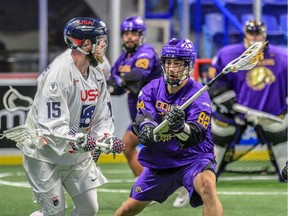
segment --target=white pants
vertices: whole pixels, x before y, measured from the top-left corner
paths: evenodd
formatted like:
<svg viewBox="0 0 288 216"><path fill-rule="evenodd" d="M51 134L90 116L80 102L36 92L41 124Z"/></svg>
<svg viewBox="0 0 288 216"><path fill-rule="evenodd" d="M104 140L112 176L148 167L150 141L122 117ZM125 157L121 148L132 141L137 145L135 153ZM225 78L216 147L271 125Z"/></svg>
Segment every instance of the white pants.
<svg viewBox="0 0 288 216"><path fill-rule="evenodd" d="M87 159L78 164L74 165L58 165L52 164L34 159L26 156L24 156L23 166L26 172L27 178L33 189L35 202L39 203L41 205L44 215L56 215L60 212L65 212L65 205L64 186L68 193L72 198L76 197L84 192L95 188L107 182L107 180L96 165L92 158ZM95 192L96 202L97 200L97 196ZM97 201L95 204L98 207ZM87 203L91 203L88 200Z"/></svg>

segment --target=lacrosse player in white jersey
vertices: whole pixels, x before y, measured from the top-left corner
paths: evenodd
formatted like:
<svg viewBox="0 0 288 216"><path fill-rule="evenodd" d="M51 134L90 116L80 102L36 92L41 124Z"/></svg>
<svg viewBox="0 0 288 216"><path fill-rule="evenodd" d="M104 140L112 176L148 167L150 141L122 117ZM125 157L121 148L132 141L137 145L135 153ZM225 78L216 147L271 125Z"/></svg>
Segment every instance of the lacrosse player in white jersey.
<svg viewBox="0 0 288 216"><path fill-rule="evenodd" d="M67 139L35 137L34 139L16 143L24 153L23 165L28 179L33 189L35 202L41 204L41 210L30 214L34 216L65 216L65 206L64 187L72 199L75 207L71 216L95 216L99 210L96 187L106 183L107 179L103 175L94 162L91 152L95 150L97 158L101 150L97 145L104 143L113 154L123 152L124 142L113 136L114 126L112 121L111 102L104 76L100 69L91 65L102 61L107 45L107 29L105 23L97 19L84 17L79 17L71 19L66 25L64 31L64 41L72 51L70 55L62 55L55 59L41 75L38 81L38 87L33 104L28 115L25 126L32 130L40 130L45 134L52 134L63 138L68 136L80 141L76 142L67 141Z"/></svg>

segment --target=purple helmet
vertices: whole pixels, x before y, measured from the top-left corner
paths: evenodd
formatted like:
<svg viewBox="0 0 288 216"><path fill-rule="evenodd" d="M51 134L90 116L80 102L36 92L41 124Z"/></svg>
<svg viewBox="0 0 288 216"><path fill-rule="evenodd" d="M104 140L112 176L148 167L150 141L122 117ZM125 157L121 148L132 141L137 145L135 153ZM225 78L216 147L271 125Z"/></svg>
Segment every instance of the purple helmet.
<svg viewBox="0 0 288 216"><path fill-rule="evenodd" d="M68 21L64 29L64 40L68 47L72 49L77 49L75 48L81 47L85 39L90 39L94 45L97 41L97 37L102 36L108 36L108 30L105 23L102 21L98 19L85 17L78 17L72 19Z"/></svg>
<svg viewBox="0 0 288 216"><path fill-rule="evenodd" d="M197 53L194 45L190 40L186 39L182 39L172 38L172 39L168 41L162 50L161 61L162 68L164 69L164 77L167 83L173 87L178 86L189 76L192 71L195 61L197 57ZM187 69L187 73L184 73L177 79L170 80L167 75L167 66L165 65L165 61L169 59L173 59L182 60L184 63L185 68Z"/></svg>
<svg viewBox="0 0 288 216"><path fill-rule="evenodd" d="M139 16L134 16L130 17L126 17L122 23L121 26L121 34L126 31L137 31L141 34L139 35L144 35L146 31L146 26L143 19Z"/></svg>

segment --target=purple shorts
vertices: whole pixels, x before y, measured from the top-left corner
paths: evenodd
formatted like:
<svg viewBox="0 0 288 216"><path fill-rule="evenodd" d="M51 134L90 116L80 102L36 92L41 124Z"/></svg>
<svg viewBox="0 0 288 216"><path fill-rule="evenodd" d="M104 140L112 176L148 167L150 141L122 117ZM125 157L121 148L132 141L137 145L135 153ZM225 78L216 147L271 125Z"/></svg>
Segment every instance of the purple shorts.
<svg viewBox="0 0 288 216"><path fill-rule="evenodd" d="M216 162L212 161L208 158L197 158L197 161L191 161L191 164L185 165L185 166L168 169L158 169L144 168L144 170L135 183L132 188L130 195L130 197L136 200L141 201L150 201L154 200L160 203L164 202L168 197L176 191L179 187L183 186L189 191L190 197L190 205L195 208L203 204L203 202L200 196L194 189L193 182L196 175L207 169L215 173Z"/></svg>

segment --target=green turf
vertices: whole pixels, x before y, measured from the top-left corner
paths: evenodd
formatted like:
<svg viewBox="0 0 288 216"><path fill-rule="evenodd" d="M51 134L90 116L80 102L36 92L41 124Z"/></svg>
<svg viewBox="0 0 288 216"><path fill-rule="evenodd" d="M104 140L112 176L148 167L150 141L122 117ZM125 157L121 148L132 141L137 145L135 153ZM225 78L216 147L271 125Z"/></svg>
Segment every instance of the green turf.
<svg viewBox="0 0 288 216"><path fill-rule="evenodd" d="M223 205L226 216L287 216L287 183L280 183L276 180L250 180L226 181L220 179L217 186L220 199ZM26 188L7 185L12 182L17 183L23 182L27 186L27 181L22 166L0 166L0 193L2 197L0 203L0 216L27 216L39 207L33 203L31 188ZM114 212L129 195L126 191L130 190L132 183L130 182L134 177L126 164L99 164L105 176L111 181L98 189L125 190L124 193L104 192L98 192L98 197L100 208L98 216L112 216ZM177 195L175 192L167 201L162 204L156 204L148 207L138 215L147 216L184 216L189 215L198 216L202 216L202 208L191 209L189 206L179 209L172 208L172 203ZM67 196L68 207L67 216L72 210L72 200ZM12 176L3 177L3 173L12 173ZM229 176L235 176L235 174L229 174Z"/></svg>

